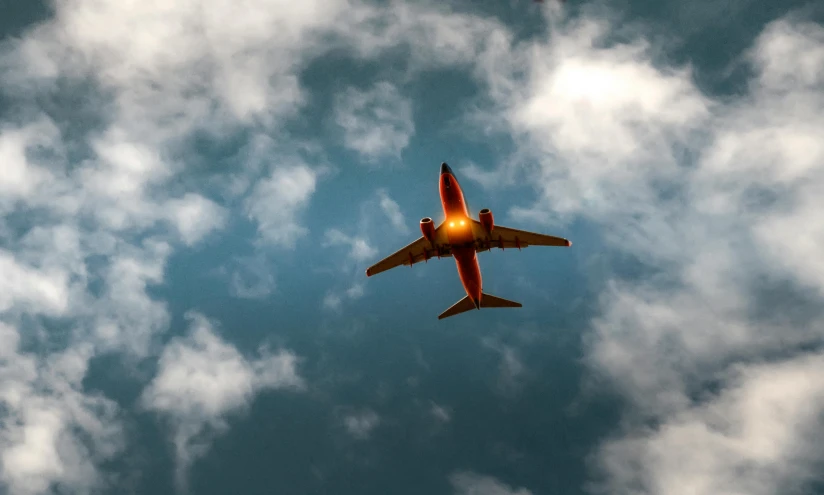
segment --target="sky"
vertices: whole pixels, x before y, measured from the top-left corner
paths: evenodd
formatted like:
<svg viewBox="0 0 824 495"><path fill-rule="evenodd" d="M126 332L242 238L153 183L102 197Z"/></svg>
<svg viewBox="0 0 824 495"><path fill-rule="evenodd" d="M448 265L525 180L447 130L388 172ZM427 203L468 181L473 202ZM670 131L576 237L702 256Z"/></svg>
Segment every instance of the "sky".
<svg viewBox="0 0 824 495"><path fill-rule="evenodd" d="M586 495L824 494L824 196L824 11L820 2L600 0L532 1L202 0L159 1L35 0L0 4L0 494L312 494ZM452 259L436 260L366 278L364 268L419 237L420 218L442 219L437 187L440 163L446 161L460 180L472 213L490 207L498 224L569 238L573 247L494 251L479 255L486 292L524 303L522 309L485 309L439 321L436 316L464 295Z"/></svg>

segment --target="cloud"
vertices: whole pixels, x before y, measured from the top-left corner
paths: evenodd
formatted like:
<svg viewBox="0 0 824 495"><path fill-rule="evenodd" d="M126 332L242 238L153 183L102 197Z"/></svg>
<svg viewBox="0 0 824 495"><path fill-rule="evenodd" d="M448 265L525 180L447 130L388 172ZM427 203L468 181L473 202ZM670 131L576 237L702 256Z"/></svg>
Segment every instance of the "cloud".
<svg viewBox="0 0 824 495"><path fill-rule="evenodd" d="M366 239L359 236L350 236L336 229L328 229L325 234L323 245L327 247L340 246L350 246L349 251L346 256L350 260L359 265L374 258L377 254L377 249L371 246ZM346 290L336 289L328 291L325 295L322 304L325 309L333 311L340 311L345 300L351 301L359 299L364 296L364 287L360 270L355 270L356 266L349 263L344 267L345 271L354 271L356 279Z"/></svg>
<svg viewBox="0 0 824 495"><path fill-rule="evenodd" d="M274 276L271 272L267 262L264 258L260 256L246 258L239 258L235 259L233 264L237 266L231 273L230 278L230 292L233 297L248 299L261 299L266 297L272 293L276 287Z"/></svg>
<svg viewBox="0 0 824 495"><path fill-rule="evenodd" d="M68 142L66 132L44 115L37 113L26 122L0 124L0 152L12 174L4 175L0 205L4 227L0 231L4 247L0 252L3 274L0 322L4 335L4 355L0 365L4 385L0 402L0 453L3 487L11 493L43 493L57 484L77 493L92 491L106 484L105 465L123 450L120 410L112 400L83 388L89 361L98 354L111 351L125 353L130 359L146 357L154 337L168 326L166 307L146 293L149 285L163 281L163 269L172 243L180 237L177 227L185 222L198 222L197 212L168 217L162 205L169 197L148 192L150 188L161 184L170 177L155 154L115 133L103 133L89 139L86 160L69 160L80 144ZM164 223L169 224L171 231L149 232ZM20 334L26 335L26 352L21 348ZM193 230L185 230L188 240L194 242ZM191 197L176 205L185 207ZM52 318L48 327L42 317Z"/></svg>
<svg viewBox="0 0 824 495"><path fill-rule="evenodd" d="M289 248L293 248L299 238L307 234L307 229L297 222L297 216L307 204L316 187L317 173L303 164L289 167L276 167L269 177L258 182L246 202L246 213L257 222L259 232L264 243Z"/></svg>
<svg viewBox="0 0 824 495"><path fill-rule="evenodd" d="M606 442L601 452L600 463L607 474L608 492L617 494L666 492L674 494L739 492L755 495L800 490L810 481L819 478L816 467L824 458L824 454L819 447L821 440L821 418L824 411L824 386L815 378L824 372L824 354L811 354L777 362L735 366L730 376L725 377L725 388L716 396L686 408L652 428L631 431L624 437Z"/></svg>
<svg viewBox="0 0 824 495"><path fill-rule="evenodd" d="M188 245L192 245L198 242L211 232L221 229L226 223L228 219L228 214L225 209L212 201L194 193L188 193L182 198L169 201L166 205L170 220L176 225L184 242Z"/></svg>
<svg viewBox="0 0 824 495"><path fill-rule="evenodd" d="M179 487L185 487L186 473L195 460L205 454L214 436L224 433L229 428L228 416L242 412L248 408L256 394L264 390L283 389L301 390L305 388L304 380L297 374L297 357L284 349L273 355L265 349L260 349L258 359L249 359L215 333L210 322L197 313L187 313L192 326L187 337L173 339L164 349L159 361L157 375L143 392L141 400L144 407L168 417L174 432L175 455L177 460L176 479Z"/></svg>
<svg viewBox="0 0 824 495"><path fill-rule="evenodd" d="M347 147L357 152L364 158L372 162L388 158L400 159L400 153L409 143L411 137L414 133L414 126L411 101L401 95L397 88L389 82L381 81L365 91L351 87L337 95L335 103L335 121L342 129L344 142Z"/></svg>
<svg viewBox="0 0 824 495"><path fill-rule="evenodd" d="M233 2L179 2L159 9L157 2L130 3L71 0L54 3L53 16L0 43L0 95L9 108L0 121L0 237L3 247L0 251L0 328L4 328L0 416L0 452L3 488L11 493L42 493L55 483L72 492L90 491L101 483L103 466L122 450L120 412L111 400L83 389L82 382L90 359L111 352L131 363L156 356L158 337L169 329L170 308L150 290L165 281L165 270L178 247L195 245L231 223L231 210L212 196L209 185L240 206L257 225L261 243L290 248L307 232L299 217L313 195L319 172L278 147L289 139L255 140L261 136L278 136L289 119L296 118L310 96L300 84L301 71L320 55L341 47L360 57L375 57L394 47L409 47L416 70L470 59L481 49L484 31L501 28L500 24L446 12L446 7L392 5L388 8L342 0L303 2L294 8L281 9L277 0L258 0L239 10ZM215 336L206 323L196 323L190 336L172 341L161 353L159 374L144 392L145 405L170 417L180 458L179 473L200 454L209 436L225 429L225 416L246 406L255 392L295 382L294 362L288 353L249 359ZM408 118L396 120L381 112L394 108L402 117L409 104L392 85L381 84L351 93L365 102L352 108L354 114L373 112L394 125L389 151L399 154ZM217 168L198 144L204 142L239 144L240 152ZM255 297L271 289L271 278L253 284L240 277L234 292ZM8 343L22 332L37 352L24 352ZM223 367L236 389L213 377L210 359ZM356 126L350 135L357 144L369 143L369 134ZM215 379L207 388L175 374L186 372L194 379ZM57 319L61 331L53 331L39 320L44 316ZM362 289L353 285L346 293L355 298Z"/></svg>
<svg viewBox="0 0 824 495"><path fill-rule="evenodd" d="M508 165L537 185L538 201L512 210L512 215L543 223L585 219L603 232L607 252L630 256L646 267L641 277L607 279L600 297L600 310L587 337L585 361L593 374L627 402L622 429L596 452L604 474L604 493L658 493L662 490L705 493L739 490L756 494L798 488L815 476L810 466L824 456L816 441L814 417L821 409L818 389L802 377L818 368L818 358L804 358L800 349L818 345L823 334L822 291L824 276L816 211L824 207L815 191L824 187L824 148L814 136L824 134L824 76L815 68L824 56L824 28L788 17L768 24L746 56L753 74L743 95L722 98L703 93L692 79L690 68L666 66L643 39L616 41L609 24L584 17L554 28L551 37L505 60L490 55L490 64L500 70L477 73L492 88L486 95L499 117L494 129L510 134L520 148ZM744 485L741 472L754 474Z"/></svg>
<svg viewBox="0 0 824 495"><path fill-rule="evenodd" d="M502 483L493 477L479 474L471 471L458 471L449 476L449 481L453 487L455 495L531 495L532 492L524 488L516 489Z"/></svg>
<svg viewBox="0 0 824 495"><path fill-rule="evenodd" d="M111 257L109 265L102 270L101 277L104 283L102 292L98 298L90 304L90 316L93 320L90 338L98 344L101 351L124 351L138 357L145 357L154 351L154 339L168 328L169 317L165 303L151 298L147 291L150 285L162 283L166 260L170 253L170 246L164 242L148 241L139 247L124 245L117 246L121 252Z"/></svg>
<svg viewBox="0 0 824 495"><path fill-rule="evenodd" d="M385 190L382 189L377 192L380 202L379 204L382 211L390 221L393 227L401 234L408 234L410 230L406 223L403 215L398 204L391 198Z"/></svg>
<svg viewBox="0 0 824 495"><path fill-rule="evenodd" d="M356 282L344 291L330 291L325 294L323 301L323 307L328 310L339 311L342 309L342 305L345 300L353 301L361 298L364 294L364 287L362 282Z"/></svg>
<svg viewBox="0 0 824 495"><path fill-rule="evenodd" d="M500 353L501 357L496 385L497 390L502 394L509 395L516 393L520 388L520 378L525 371L525 367L519 359L516 350L509 346L500 343L490 338L484 338L482 341L483 345Z"/></svg>
<svg viewBox="0 0 824 495"><path fill-rule="evenodd" d="M437 404L432 401L432 406L430 411L434 418L439 421L445 423L451 421L451 412L449 408Z"/></svg>
<svg viewBox="0 0 824 495"><path fill-rule="evenodd" d="M368 438L373 430L380 424L380 417L373 410L367 410L360 412L347 415L343 418L343 423L348 433L358 440L364 440Z"/></svg>
<svg viewBox="0 0 824 495"><path fill-rule="evenodd" d="M367 240L358 236L351 236L344 233L337 229L328 229L325 234L324 246L330 247L333 246L348 245L350 249L346 256L359 263L370 259L377 255L377 250L369 244Z"/></svg>
<svg viewBox="0 0 824 495"><path fill-rule="evenodd" d="M90 346L76 347L42 357L21 351L19 330L13 326L0 322L0 338L4 342L0 352L0 402L3 406L3 420L0 427L0 481L12 494L31 494L48 492L56 483L76 493L89 492L105 485L106 481L96 467L101 463L111 459L121 451L123 446L123 433L118 420L118 407L114 402L97 394L85 394L82 386L91 353Z"/></svg>

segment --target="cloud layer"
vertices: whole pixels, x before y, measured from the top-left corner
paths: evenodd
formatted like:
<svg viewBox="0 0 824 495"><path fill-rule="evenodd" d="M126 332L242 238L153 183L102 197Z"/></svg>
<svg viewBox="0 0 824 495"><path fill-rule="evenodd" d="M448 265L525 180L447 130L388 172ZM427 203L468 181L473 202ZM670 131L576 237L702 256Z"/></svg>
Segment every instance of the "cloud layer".
<svg viewBox="0 0 824 495"><path fill-rule="evenodd" d="M161 346L172 320L169 306L151 290L166 281L166 268L175 253L195 249L239 220L253 223L258 251L246 266L254 282L233 271L230 282L237 297L264 298L275 286L260 252L294 248L311 234L304 219L330 161L318 139L293 139L286 130L312 99L299 78L310 62L335 49L368 61L403 51L402 78L349 87L336 96L329 116L339 125L343 144L369 162L399 158L416 132L407 84L423 71L448 68L468 71L482 90L467 123L511 138L519 150L498 170L469 169L486 187L498 187L524 176L534 181L538 200L510 212L525 222L582 220L598 227L610 252L631 256L648 270L639 280L616 277L600 288L600 311L588 328L585 363L629 404L620 427L595 453L600 486L609 493L724 492L766 493L802 487L817 476L814 466L821 461L822 363L824 256L821 252L824 175L824 28L791 15L767 25L743 60L753 72L743 95L721 98L705 93L693 80L691 67L667 65L643 35L617 38L614 25L591 14L566 19L555 6L544 10L550 34L519 42L501 22L427 3L376 5L346 0L302 2L285 8L280 0L257 0L240 9L231 1L160 3L71 0L55 3L53 17L0 44L0 90L10 106L0 122L0 389L0 481L11 494L44 493L57 485L81 494L107 485L106 463L124 451L123 406L83 385L93 358L116 352L128 365L156 359L159 371L143 392L143 406L168 418L177 460L178 483L216 435L263 390L304 388L294 353L245 355L215 332L214 324L193 313L190 332ZM326 226L329 247L346 246L351 263L363 263L377 254L367 238L343 226ZM457 473L450 480L457 493L529 494L479 474ZM511 388L524 371L514 349L501 345L501 387ZM379 190L376 202L395 232L410 234L397 202ZM365 439L381 419L371 409L344 420L351 434ZM359 284L326 295L325 306L334 309L365 294ZM218 168L202 142L238 148ZM433 405L433 415L450 421L447 410Z"/></svg>
<svg viewBox="0 0 824 495"><path fill-rule="evenodd" d="M586 359L592 370L630 403L624 428L597 453L605 493L716 493L720 492L773 493L779 489L800 488L814 476L812 466L824 457L818 446L822 405L817 388L807 377L818 372L822 354L802 355L801 348L817 344L824 333L820 309L822 280L817 213L824 205L812 191L822 188L824 148L815 137L824 134L824 75L813 66L824 57L824 28L788 17L768 24L745 58L754 71L745 95L721 100L703 93L692 80L689 68L671 67L655 62L649 45L640 38L626 43L609 41L610 25L586 19L559 28L546 43L533 44L531 54L506 66L514 77L519 70L528 74L524 86L511 79L506 91L492 98L505 117L503 129L524 145L515 161L522 164L518 172L535 179L541 199L533 206L516 208L511 213L526 221L586 219L597 224L609 245L640 261L650 271L639 279L612 279L601 293L601 315L593 320ZM496 172L503 181L514 174L509 170ZM716 394L701 392L711 385L721 390ZM740 473L754 473L744 485ZM492 81L503 76L491 73L483 75ZM490 184L487 175L478 175L480 183Z"/></svg>

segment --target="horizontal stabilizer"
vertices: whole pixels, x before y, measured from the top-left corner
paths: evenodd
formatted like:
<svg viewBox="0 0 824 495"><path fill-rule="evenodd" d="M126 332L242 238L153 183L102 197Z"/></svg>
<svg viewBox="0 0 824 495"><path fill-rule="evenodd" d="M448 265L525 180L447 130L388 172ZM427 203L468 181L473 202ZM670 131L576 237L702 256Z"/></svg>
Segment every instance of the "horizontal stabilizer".
<svg viewBox="0 0 824 495"><path fill-rule="evenodd" d="M522 307L522 304L517 302L505 299L486 293L482 293L480 308L505 307Z"/></svg>
<svg viewBox="0 0 824 495"><path fill-rule="evenodd" d="M483 292L481 296L480 306L476 307L473 301L467 295L463 298L437 317L441 319L459 314L473 309L488 308L522 307L521 303L505 299L492 295Z"/></svg>
<svg viewBox="0 0 824 495"><path fill-rule="evenodd" d="M475 305L469 297L470 296L466 296L460 300L441 314L438 318L441 319L459 314L473 309L477 309Z"/></svg>

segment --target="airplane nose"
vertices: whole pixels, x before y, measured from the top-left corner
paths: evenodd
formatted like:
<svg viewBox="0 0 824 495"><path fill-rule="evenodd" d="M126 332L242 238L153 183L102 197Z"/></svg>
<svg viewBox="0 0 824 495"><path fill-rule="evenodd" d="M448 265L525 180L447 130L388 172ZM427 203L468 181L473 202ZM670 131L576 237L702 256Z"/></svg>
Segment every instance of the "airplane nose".
<svg viewBox="0 0 824 495"><path fill-rule="evenodd" d="M449 174L454 175L451 168L449 167L447 163L446 164L445 162L441 164L441 175L445 174Z"/></svg>

